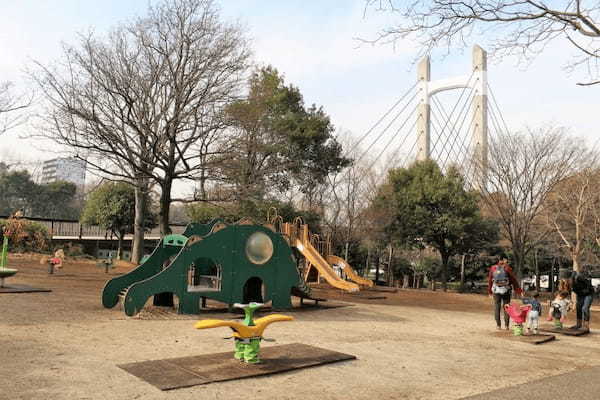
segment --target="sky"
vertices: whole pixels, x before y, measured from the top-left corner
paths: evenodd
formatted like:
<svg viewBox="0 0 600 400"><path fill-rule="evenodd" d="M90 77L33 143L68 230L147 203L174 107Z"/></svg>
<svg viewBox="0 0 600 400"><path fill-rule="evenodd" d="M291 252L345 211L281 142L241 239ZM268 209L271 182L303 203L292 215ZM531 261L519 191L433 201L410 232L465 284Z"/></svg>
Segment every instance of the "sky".
<svg viewBox="0 0 600 400"><path fill-rule="evenodd" d="M218 2L224 19L239 22L245 26L254 51L254 60L258 65L271 64L285 75L286 81L300 88L306 103L322 106L339 131L348 131L358 137L368 130L382 114L416 82L415 59L417 48L409 41L397 42L395 46L365 44L356 38L371 39L379 30L393 23L397 16L364 11L364 0L309 1L305 0L225 0ZM586 79L582 72L570 76L562 68L574 52L567 44L559 41L551 44L542 55L525 67L512 58L490 61L488 68L489 81L509 128L515 130L552 124L566 127L575 135L595 144L600 124L598 101L599 86L579 87L574 83ZM25 71L33 61L48 63L61 58L61 42L75 43L77 33L91 30L101 35L116 24L126 22L136 15L144 15L149 0L59 0L50 2L42 0L21 0L0 3L0 81L12 81L21 90L28 90L29 86ZM0 136L0 160L42 160L54 158L59 150L54 144L25 138L36 131L35 124L29 123ZM432 79L469 74L471 66L470 50L453 50L450 55L432 59ZM485 36L472 41L486 42ZM383 139L374 148L382 148Z"/></svg>

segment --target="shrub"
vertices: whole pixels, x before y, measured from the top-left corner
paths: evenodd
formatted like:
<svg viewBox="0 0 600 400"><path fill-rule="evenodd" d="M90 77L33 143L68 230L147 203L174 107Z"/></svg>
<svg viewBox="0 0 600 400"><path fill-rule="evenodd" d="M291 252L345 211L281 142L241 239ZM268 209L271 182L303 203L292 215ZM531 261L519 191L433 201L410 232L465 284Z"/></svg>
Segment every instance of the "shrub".
<svg viewBox="0 0 600 400"><path fill-rule="evenodd" d="M12 218L7 220L0 220L0 229L4 229L5 234L9 237L9 250L14 251L23 252L28 251L41 252L47 250L50 238L47 228L45 226L35 222L22 219L16 219Z"/></svg>

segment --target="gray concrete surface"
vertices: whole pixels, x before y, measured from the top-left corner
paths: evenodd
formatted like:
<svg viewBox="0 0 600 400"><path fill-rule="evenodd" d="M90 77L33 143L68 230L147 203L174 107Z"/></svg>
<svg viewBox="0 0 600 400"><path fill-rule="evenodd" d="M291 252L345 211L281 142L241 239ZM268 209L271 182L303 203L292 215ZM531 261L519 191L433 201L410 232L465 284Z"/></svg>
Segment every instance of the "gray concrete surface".
<svg viewBox="0 0 600 400"><path fill-rule="evenodd" d="M502 399L553 400L568 400L572 399L591 400L600 399L600 367L591 367L531 382L478 395L463 398L463 400L498 400Z"/></svg>

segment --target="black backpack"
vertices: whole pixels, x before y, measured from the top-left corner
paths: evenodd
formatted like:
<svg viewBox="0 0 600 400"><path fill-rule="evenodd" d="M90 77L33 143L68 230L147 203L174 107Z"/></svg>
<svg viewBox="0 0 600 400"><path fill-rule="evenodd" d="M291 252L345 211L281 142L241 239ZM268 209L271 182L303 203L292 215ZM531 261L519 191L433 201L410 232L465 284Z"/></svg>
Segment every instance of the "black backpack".
<svg viewBox="0 0 600 400"><path fill-rule="evenodd" d="M573 281L573 290L577 295L585 296L593 294L593 288L591 284L591 279L587 273L583 272L574 272Z"/></svg>

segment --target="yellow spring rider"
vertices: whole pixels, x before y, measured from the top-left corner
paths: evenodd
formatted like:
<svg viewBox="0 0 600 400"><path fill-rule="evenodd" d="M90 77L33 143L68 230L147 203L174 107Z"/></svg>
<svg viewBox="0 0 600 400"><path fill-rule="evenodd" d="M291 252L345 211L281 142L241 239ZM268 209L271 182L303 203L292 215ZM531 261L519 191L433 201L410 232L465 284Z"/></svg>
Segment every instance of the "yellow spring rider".
<svg viewBox="0 0 600 400"><path fill-rule="evenodd" d="M232 336L235 341L235 350L234 357L239 360L246 363L255 364L260 362L260 343L263 339L263 333L267 326L274 322L287 321L293 320L293 317L280 314L273 314L254 320L253 317L254 312L264 304L253 302L248 304L234 304L235 307L244 309L245 314L245 318L242 322L227 320L208 319L199 321L195 324L195 328L200 329L205 329L221 327L229 327L233 331Z"/></svg>

